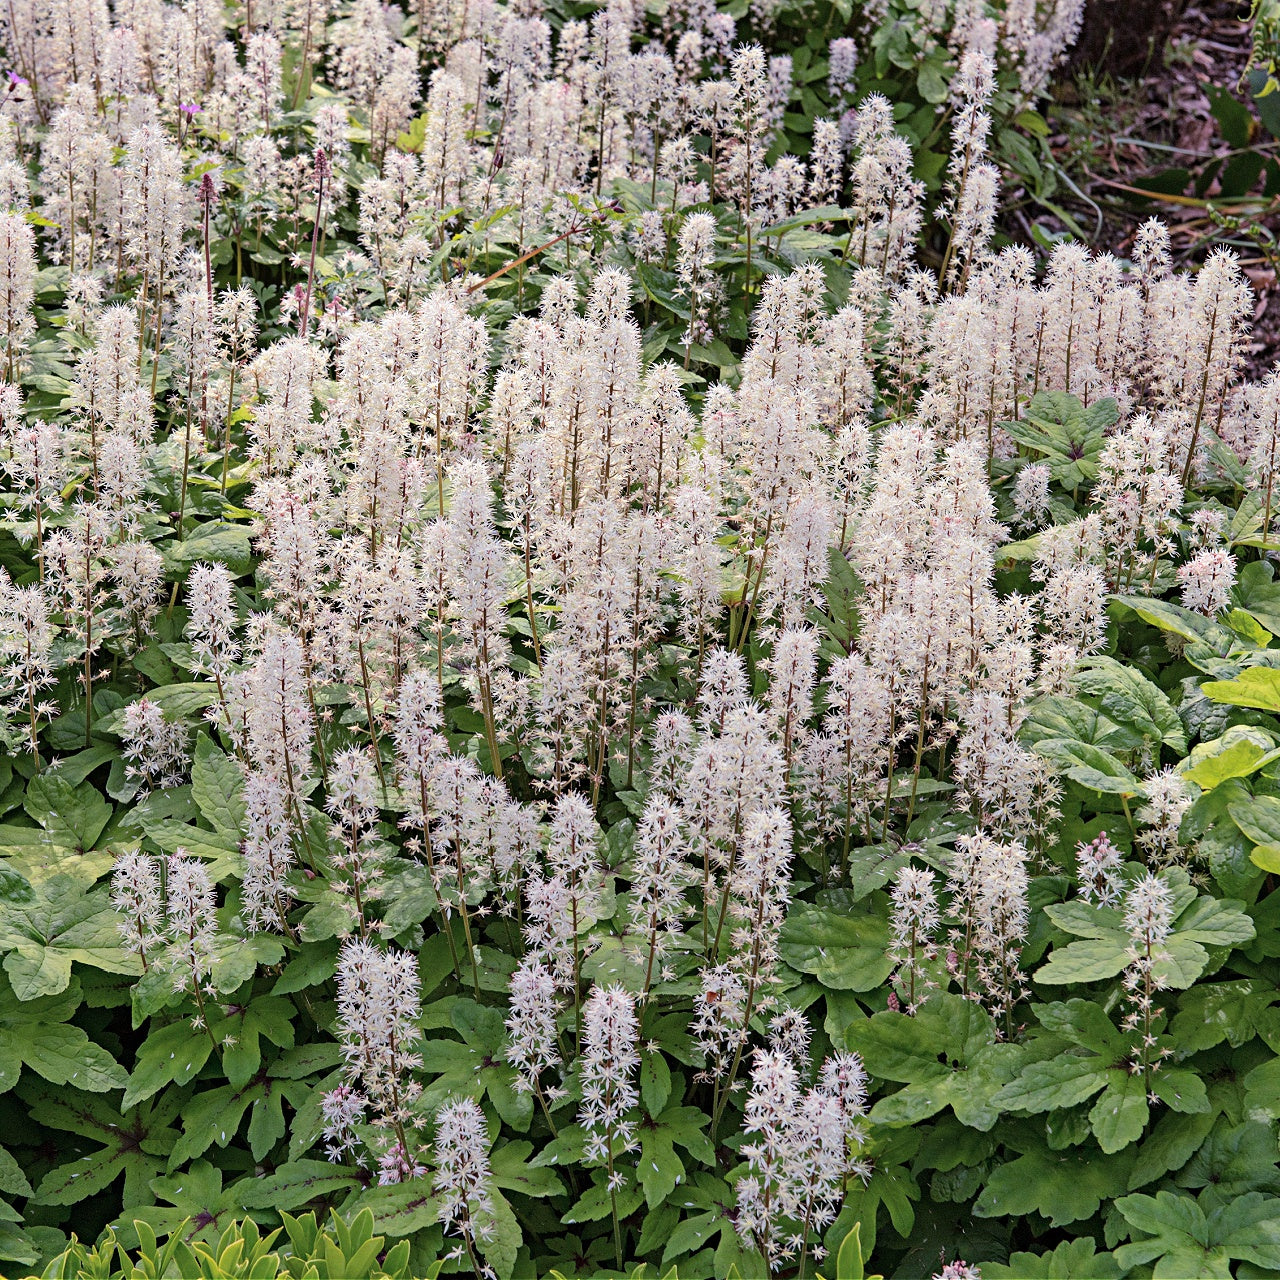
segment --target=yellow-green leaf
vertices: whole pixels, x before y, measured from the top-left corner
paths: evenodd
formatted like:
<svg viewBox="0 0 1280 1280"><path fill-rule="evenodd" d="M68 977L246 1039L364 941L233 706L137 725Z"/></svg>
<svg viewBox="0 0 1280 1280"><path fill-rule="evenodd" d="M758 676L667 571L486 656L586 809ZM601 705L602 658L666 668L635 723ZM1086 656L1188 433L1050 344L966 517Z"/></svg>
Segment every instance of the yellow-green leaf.
<svg viewBox="0 0 1280 1280"><path fill-rule="evenodd" d="M1250 855L1251 861L1260 868L1269 873L1280 873L1280 844L1270 843L1263 843L1255 846Z"/></svg>
<svg viewBox="0 0 1280 1280"><path fill-rule="evenodd" d="M1273 736L1262 729L1239 725L1230 728L1220 737L1210 742L1196 745L1180 767L1181 774L1207 792L1230 778L1249 776L1280 757L1280 749L1276 749Z"/></svg>
<svg viewBox="0 0 1280 1280"><path fill-rule="evenodd" d="M1259 709L1267 711L1280 712L1280 670L1261 666L1246 668L1232 681L1206 681L1201 687L1202 692L1211 700L1232 705Z"/></svg>

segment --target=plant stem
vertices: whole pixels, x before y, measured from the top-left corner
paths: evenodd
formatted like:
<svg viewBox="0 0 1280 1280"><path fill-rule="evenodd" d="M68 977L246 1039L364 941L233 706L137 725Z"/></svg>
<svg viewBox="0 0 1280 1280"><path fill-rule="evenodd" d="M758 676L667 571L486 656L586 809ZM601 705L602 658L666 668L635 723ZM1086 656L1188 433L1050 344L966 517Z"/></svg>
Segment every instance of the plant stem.
<svg viewBox="0 0 1280 1280"><path fill-rule="evenodd" d="M306 288L299 318L299 336L306 338L308 330L310 308L314 283L314 274L318 243L322 221L325 179L329 171L329 163L327 155L323 148L317 148L315 155L315 169L317 189L317 198L315 219L313 224L310 256Z"/></svg>

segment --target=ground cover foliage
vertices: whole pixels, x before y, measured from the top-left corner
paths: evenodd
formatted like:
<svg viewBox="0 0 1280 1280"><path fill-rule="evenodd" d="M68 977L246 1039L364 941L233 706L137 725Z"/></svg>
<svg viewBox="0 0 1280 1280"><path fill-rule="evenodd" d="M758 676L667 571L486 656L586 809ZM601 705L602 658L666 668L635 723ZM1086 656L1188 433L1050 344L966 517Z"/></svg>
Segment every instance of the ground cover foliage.
<svg viewBox="0 0 1280 1280"><path fill-rule="evenodd" d="M1074 238L1039 105L1080 14L1060 3L503 6L476 0L412 5L67 3L0 12L10 81L0 113L0 734L0 1265L8 1274L816 1276L1263 1276L1280 1274L1280 895L1280 585L1275 576L1280 377L1243 377L1252 296L1230 251L1175 272L1161 224L1145 223L1124 260ZM1003 190L1044 212L1032 250L997 230Z"/></svg>

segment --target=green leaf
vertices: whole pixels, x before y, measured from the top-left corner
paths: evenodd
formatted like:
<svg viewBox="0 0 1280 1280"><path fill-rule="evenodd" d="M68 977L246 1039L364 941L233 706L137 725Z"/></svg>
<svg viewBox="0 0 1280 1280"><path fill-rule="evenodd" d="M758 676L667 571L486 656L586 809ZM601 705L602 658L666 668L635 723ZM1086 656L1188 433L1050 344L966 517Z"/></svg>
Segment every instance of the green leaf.
<svg viewBox="0 0 1280 1280"><path fill-rule="evenodd" d="M1259 1019L1263 1013L1280 995L1272 985L1256 980L1240 980L1199 985L1180 997L1171 1030L1179 1048L1185 1052L1209 1048L1225 1040L1234 1048L1238 1048L1257 1034Z"/></svg>
<svg viewBox="0 0 1280 1280"><path fill-rule="evenodd" d="M77 962L114 973L137 975L142 971L139 957L123 948L118 918L105 887L86 892L79 881L68 875L58 874L37 886L31 903L0 903L0 950L8 950L3 966L19 999L27 1000L64 991L71 979L72 964Z"/></svg>
<svg viewBox="0 0 1280 1280"><path fill-rule="evenodd" d="M604 1176L597 1171L597 1180L592 1183L564 1215L563 1222L571 1224L594 1222L610 1218L613 1210L613 1205ZM617 1192L617 1204L619 1217L629 1216L644 1203L644 1197L639 1187L624 1187Z"/></svg>
<svg viewBox="0 0 1280 1280"><path fill-rule="evenodd" d="M897 1092L879 1100L872 1109L871 1118L875 1123L897 1125L912 1124L950 1105L960 1123L982 1131L990 1130L1000 1116L1000 1108L995 1100L1000 1090L1015 1070L1017 1047L1004 1044L993 1044L976 1051L965 1064L958 1064L943 1079L917 1084L909 1084Z"/></svg>
<svg viewBox="0 0 1280 1280"><path fill-rule="evenodd" d="M197 735L193 754L191 775L192 797L204 818L220 833L238 840L244 829L245 813L243 776L235 762L212 743L208 736L202 732Z"/></svg>
<svg viewBox="0 0 1280 1280"><path fill-rule="evenodd" d="M671 1072L661 1052L657 1050L646 1051L641 1055L640 1079L641 1095L645 1108L651 1117L657 1118L665 1108L671 1092Z"/></svg>
<svg viewBox="0 0 1280 1280"><path fill-rule="evenodd" d="M127 1080L126 1072L103 1047L90 1041L89 1036L80 1028L63 1024L39 1026L38 1034L31 1035L18 1049L27 1066L52 1083L97 1092L124 1088Z"/></svg>
<svg viewBox="0 0 1280 1280"><path fill-rule="evenodd" d="M642 1126L639 1131L640 1150L636 1163L636 1171L650 1210L661 1204L683 1179L685 1174L684 1164L676 1153L670 1132L661 1127L650 1128Z"/></svg>
<svg viewBox="0 0 1280 1280"><path fill-rule="evenodd" d="M213 864L207 869L215 882L233 870L239 870L239 842L233 835L211 831L181 821L144 816L141 820L143 833L165 853L175 853L180 849L187 855L210 859Z"/></svg>
<svg viewBox="0 0 1280 1280"><path fill-rule="evenodd" d="M198 525L188 533L182 542L171 544L167 556L177 564L219 562L225 564L236 577L251 571L253 561L249 526L220 521L211 521Z"/></svg>
<svg viewBox="0 0 1280 1280"><path fill-rule="evenodd" d="M283 944L278 936L268 933L260 933L245 937L225 933L219 935L214 943L211 982L218 994L230 994L253 977L259 964L276 964L285 952Z"/></svg>
<svg viewBox="0 0 1280 1280"><path fill-rule="evenodd" d="M149 690L145 696L147 700L160 706L165 719L172 722L194 718L218 700L217 685L212 682L189 682L168 685ZM122 708L95 722L95 731L119 734L124 724L124 712Z"/></svg>
<svg viewBox="0 0 1280 1280"><path fill-rule="evenodd" d="M494 1184L502 1189L537 1198L543 1198L564 1194L563 1182L552 1168L531 1166L527 1161L534 1149L532 1143L520 1140L506 1143L492 1151L490 1158L490 1167Z"/></svg>
<svg viewBox="0 0 1280 1280"><path fill-rule="evenodd" d="M105 1048L90 1041L88 1034L78 1027L66 1025L83 1002L79 982L74 980L64 993L20 1001L8 982L0 978L0 1093L16 1085L24 1064L53 1083L98 1093L122 1087L126 1075Z"/></svg>
<svg viewBox="0 0 1280 1280"><path fill-rule="evenodd" d="M823 986L833 990L869 991L881 986L893 969L893 961L888 955L888 933L883 916L822 908L798 901L792 907L784 923L779 951L782 959L793 969L814 975Z"/></svg>
<svg viewBox="0 0 1280 1280"><path fill-rule="evenodd" d="M1231 608L1223 619L1224 624L1233 632L1254 647L1261 648L1267 647L1273 635L1263 626L1252 613L1238 608Z"/></svg>
<svg viewBox="0 0 1280 1280"><path fill-rule="evenodd" d="M1228 805L1228 812L1232 820L1248 838L1261 845L1280 844L1280 798L1264 795Z"/></svg>
<svg viewBox="0 0 1280 1280"><path fill-rule="evenodd" d="M36 777L28 786L24 803L25 811L41 825L54 841L82 850L92 849L112 815L111 807L93 787L85 782L77 786L53 773L45 773Z"/></svg>
<svg viewBox="0 0 1280 1280"><path fill-rule="evenodd" d="M285 1163L268 1175L240 1180L232 1185L241 1205L247 1209L295 1209L321 1197L330 1197L359 1182L353 1169L325 1161L302 1159Z"/></svg>
<svg viewBox="0 0 1280 1280"><path fill-rule="evenodd" d="M341 1046L333 1042L314 1041L286 1051L280 1055L271 1063L268 1074L275 1079L300 1080L330 1070L341 1062L343 1056Z"/></svg>
<svg viewBox="0 0 1280 1280"><path fill-rule="evenodd" d="M36 1194L50 1204L76 1204L112 1184L123 1174L125 1180L121 1201L127 1210L149 1201L148 1183L164 1169L163 1153L169 1149L177 1135L168 1125L176 1108L171 1105L154 1108L148 1105L124 1117L107 1098L60 1089L52 1090L42 1086L33 1099L32 1117L45 1126L69 1132L99 1145L97 1149L80 1158L53 1168L42 1182Z"/></svg>
<svg viewBox="0 0 1280 1280"><path fill-rule="evenodd" d="M1220 1245L1234 1258L1273 1270L1280 1269L1280 1210L1273 1195L1251 1192L1231 1200L1211 1222Z"/></svg>
<svg viewBox="0 0 1280 1280"><path fill-rule="evenodd" d="M871 1076L904 1082L907 1087L878 1100L871 1115L876 1124L909 1125L950 1105L961 1123L982 1130L990 1129L1000 1114L995 1099L1015 1068L1016 1048L996 1043L995 1029L988 1015L975 1004L951 993L932 996L914 1017L888 1010L847 1029L846 1045L860 1053Z"/></svg>
<svg viewBox="0 0 1280 1280"><path fill-rule="evenodd" d="M1231 633L1203 616L1174 603L1149 597L1116 595L1115 600L1135 613L1148 624L1176 635L1189 642L1202 642L1225 654L1231 643Z"/></svg>
<svg viewBox="0 0 1280 1280"><path fill-rule="evenodd" d="M1034 750L1055 764L1064 775L1091 790L1107 794L1132 796L1141 792L1141 784L1115 756L1103 749L1085 742L1063 739L1044 739L1034 743Z"/></svg>
<svg viewBox="0 0 1280 1280"><path fill-rule="evenodd" d="M16 1159L4 1148L0 1146L0 1193L12 1196L29 1197L33 1195L33 1190Z"/></svg>
<svg viewBox="0 0 1280 1280"><path fill-rule="evenodd" d="M921 64L917 76L917 91L926 102L937 104L946 100L948 90L947 83L942 74L941 66L934 60L928 60Z"/></svg>
<svg viewBox="0 0 1280 1280"><path fill-rule="evenodd" d="M243 1116L255 1099L255 1095L247 1090L240 1091L229 1085L198 1093L184 1106L182 1117L183 1133L170 1154L171 1167L177 1167L203 1155L214 1144L224 1148L233 1140L243 1120Z"/></svg>
<svg viewBox="0 0 1280 1280"><path fill-rule="evenodd" d="M851 906L891 882L902 868L910 864L911 855L892 844L879 844L852 848L846 864L848 875L852 882L852 890L838 890L837 903L844 902ZM823 894L824 904L828 895Z"/></svg>
<svg viewBox="0 0 1280 1280"><path fill-rule="evenodd" d="M1127 1035L1113 1024L1104 1008L1096 1002L1075 998L1063 1002L1051 1002L1037 1006L1034 1011L1037 1018L1045 1029L1105 1057L1114 1057L1123 1051L1128 1041Z"/></svg>
<svg viewBox="0 0 1280 1280"><path fill-rule="evenodd" d="M1084 659L1075 679L1076 688L1082 693L1096 700L1103 711L1115 721L1132 726L1139 736L1154 743L1162 743L1180 754L1186 751L1187 739L1185 730L1174 706L1162 690L1136 670L1110 657L1095 656Z"/></svg>
<svg viewBox="0 0 1280 1280"><path fill-rule="evenodd" d="M1212 1188L1201 1203L1208 1213L1212 1205L1221 1205L1250 1191L1265 1190L1273 1196L1280 1190L1280 1169L1276 1168L1274 1126L1250 1118L1236 1125L1225 1119L1213 1129L1206 1141L1179 1176L1178 1182L1183 1186Z"/></svg>
<svg viewBox="0 0 1280 1280"><path fill-rule="evenodd" d="M185 1084L192 1080L208 1060L214 1045L207 1034L194 1034L189 1022L182 1021L152 1030L138 1051L135 1067L130 1077L122 1105L126 1109L151 1096L171 1082Z"/></svg>
<svg viewBox="0 0 1280 1280"><path fill-rule="evenodd" d="M34 892L30 883L25 877L6 865L0 862L0 903L26 904L34 901Z"/></svg>
<svg viewBox="0 0 1280 1280"><path fill-rule="evenodd" d="M294 1030L292 1020L296 1012L293 1003L280 997L258 996L250 1005L234 1008L231 1013L221 1018L211 1018L211 1029L214 1040L222 1046L223 1071L229 1084L240 1089L258 1072L261 1062L260 1038L264 1036L279 1048L290 1049L294 1043Z"/></svg>
<svg viewBox="0 0 1280 1280"><path fill-rule="evenodd" d="M1046 739L1059 739L1082 742L1103 747L1124 745L1126 735L1119 725L1096 709L1079 700L1059 695L1046 695L1034 700L1019 730L1019 739L1031 745Z"/></svg>
<svg viewBox="0 0 1280 1280"><path fill-rule="evenodd" d="M1112 935L1105 938L1084 940L1054 949L1047 963L1040 967L1034 975L1037 983L1061 985L1098 981L1117 976L1126 966L1129 959L1129 940Z"/></svg>
<svg viewBox="0 0 1280 1280"><path fill-rule="evenodd" d="M1199 943L1182 936L1174 936L1163 945L1161 955L1157 958L1153 967L1153 974L1160 985L1176 990L1189 988L1208 966L1209 955Z"/></svg>
<svg viewBox="0 0 1280 1280"><path fill-rule="evenodd" d="M1253 98L1253 104L1262 122L1275 138L1280 138L1280 86L1276 78L1276 59L1273 55L1270 59L1270 67L1255 67L1249 72L1248 81ZM1278 28L1273 16L1269 26L1273 35ZM1267 9L1259 9L1260 16L1268 13ZM1274 6L1270 12L1274 16Z"/></svg>
<svg viewBox="0 0 1280 1280"><path fill-rule="evenodd" d="M1145 1081L1142 1073L1132 1074L1125 1068L1107 1071L1109 1082L1106 1089L1097 1099L1089 1113L1090 1124L1103 1152L1109 1155L1119 1151L1141 1137L1148 1118L1148 1106Z"/></svg>
<svg viewBox="0 0 1280 1280"><path fill-rule="evenodd" d="M1117 936L1127 936L1123 913L1120 909L1094 905L1078 897L1065 902L1048 904L1044 909L1045 915L1060 929L1080 937L1095 939L1111 939Z"/></svg>
<svg viewBox="0 0 1280 1280"><path fill-rule="evenodd" d="M6 1092L14 1087L19 1081L23 1065L23 1060L14 1043L8 1041L0 1040L0 1093Z"/></svg>
<svg viewBox="0 0 1280 1280"><path fill-rule="evenodd" d="M718 1212L709 1212L686 1217L677 1224L666 1243L662 1259L664 1267L671 1259L700 1250L710 1239L723 1230L732 1230L728 1217Z"/></svg>
<svg viewBox="0 0 1280 1280"><path fill-rule="evenodd" d="M384 914L385 928L394 936L429 919L440 905L429 869L425 866L405 863L397 866L385 877L387 906Z"/></svg>
<svg viewBox="0 0 1280 1280"><path fill-rule="evenodd" d="M1091 1152L1034 1150L1000 1166L992 1172L973 1207L976 1217L1024 1217L1033 1212L1041 1213L1057 1228L1094 1216L1103 1202L1124 1190L1128 1160L1123 1157L1100 1156Z"/></svg>
<svg viewBox="0 0 1280 1280"><path fill-rule="evenodd" d="M1149 1084L1150 1090L1173 1112L1187 1114L1201 1114L1209 1112L1210 1108L1206 1087L1200 1076L1193 1071L1185 1068L1168 1068L1153 1072Z"/></svg>
<svg viewBox="0 0 1280 1280"><path fill-rule="evenodd" d="M1170 1111L1160 1118L1137 1152L1137 1160L1129 1176L1127 1189L1132 1191L1184 1166L1201 1146L1217 1120L1216 1112L1205 1112L1186 1116Z"/></svg>
<svg viewBox="0 0 1280 1280"><path fill-rule="evenodd" d="M981 1269L984 1280L1117 1280L1123 1273L1111 1253L1097 1253L1094 1239L1087 1235L1077 1239L1064 1241L1051 1252L1038 1255L1018 1251L1011 1254L1007 1265L984 1262Z"/></svg>
<svg viewBox="0 0 1280 1280"><path fill-rule="evenodd" d="M1245 148L1249 145L1252 123L1249 108L1235 98L1228 89L1221 87L1210 82L1204 86L1210 102L1210 113L1219 125L1223 139L1230 147L1237 150Z"/></svg>
<svg viewBox="0 0 1280 1280"><path fill-rule="evenodd" d="M283 1098L282 1093L265 1085L256 1085L252 1088L260 1095L253 1100L247 1132L250 1152L256 1162L262 1162L278 1141L285 1136L286 1128L282 1106Z"/></svg>
<svg viewBox="0 0 1280 1280"><path fill-rule="evenodd" d="M334 976L337 962L338 946L334 941L304 944L294 953L270 991L273 996L289 995L326 981Z"/></svg>
<svg viewBox="0 0 1280 1280"><path fill-rule="evenodd" d="M407 152L417 153L421 151L425 137L428 118L426 113L415 117L410 123L409 129L405 132L398 133L395 142L397 149Z"/></svg>
<svg viewBox="0 0 1280 1280"><path fill-rule="evenodd" d="M939 1061L939 1047L936 1037L936 1025L917 1016L911 1017L902 1013L886 1011L874 1015L863 1023L851 1026L846 1035L847 1047L860 1054L869 1073L876 1078L914 1084L939 1080L947 1074L948 1069L945 1063Z"/></svg>
<svg viewBox="0 0 1280 1280"><path fill-rule="evenodd" d="M186 1170L153 1179L151 1183L154 1201L126 1217L139 1219L161 1232L168 1233L185 1224L188 1229L187 1239L213 1243L239 1212L236 1192L232 1187L223 1188L223 1172L206 1160L197 1160ZM112 1225L127 1247L137 1237L130 1220L118 1219ZM155 1200L163 1203L153 1207Z"/></svg>
<svg viewBox="0 0 1280 1280"><path fill-rule="evenodd" d="M676 1145L683 1146L688 1153L705 1165L714 1166L716 1162L715 1151L707 1134L705 1113L696 1107L686 1106L669 1106L658 1119L657 1124L668 1131Z"/></svg>
<svg viewBox="0 0 1280 1280"><path fill-rule="evenodd" d="M1208 1224L1202 1210L1191 1197L1162 1191L1154 1197L1143 1194L1133 1194L1117 1199L1116 1207L1131 1227L1153 1238L1122 1247L1116 1251L1117 1260L1125 1267L1150 1261L1174 1248L1190 1245L1194 1249L1202 1248L1209 1238Z"/></svg>
<svg viewBox="0 0 1280 1280"><path fill-rule="evenodd" d="M1206 895L1200 897L1190 908L1178 916L1174 926L1176 939L1187 940L1213 947L1234 947L1250 941L1257 935L1253 919L1245 912L1243 903L1233 899L1216 899Z"/></svg>
<svg viewBox="0 0 1280 1280"><path fill-rule="evenodd" d="M450 1096L487 1094L503 1121L520 1131L528 1129L533 1110L532 1094L515 1090L516 1071L505 1060L506 1031L502 1013L499 1009L482 1006L470 1000L463 1000L449 1006L450 1023L464 1038L464 1043L443 1039L430 1039L423 1045L421 1055L423 1068L436 1077L424 1096L430 1105L437 1105Z"/></svg>
<svg viewBox="0 0 1280 1280"><path fill-rule="evenodd" d="M114 745L102 744L79 751L74 755L58 760L55 767L57 772L41 775L43 779L57 778L77 788L99 767L118 758L119 751Z"/></svg>
<svg viewBox="0 0 1280 1280"><path fill-rule="evenodd" d="M1034 1113L1070 1107L1087 1100L1108 1083L1107 1061L1098 1055L1080 1056L1067 1053L1027 1066L995 1096L997 1104L1011 1109Z"/></svg>
<svg viewBox="0 0 1280 1280"><path fill-rule="evenodd" d="M1229 1276L1228 1259L1236 1259L1272 1269L1280 1268L1280 1211L1273 1197L1257 1191L1238 1196L1206 1215L1202 1206L1188 1196L1161 1191L1154 1197L1138 1193L1120 1198L1115 1204L1132 1228L1149 1236L1117 1249L1115 1255L1121 1266L1132 1267L1161 1258L1153 1273L1157 1277L1216 1275Z"/></svg>
<svg viewBox="0 0 1280 1280"><path fill-rule="evenodd" d="M1263 1122L1280 1117L1280 1058L1274 1058L1255 1067L1245 1075L1243 1082L1245 1090L1244 1099L1244 1115Z"/></svg>
<svg viewBox="0 0 1280 1280"><path fill-rule="evenodd" d="M1024 109L1015 117L1014 122L1018 127L1027 131L1038 137L1045 138L1049 136L1051 132L1049 124L1038 111L1031 109Z"/></svg>
<svg viewBox="0 0 1280 1280"><path fill-rule="evenodd" d="M702 362L716 365L721 370L734 370L739 359L723 340L713 339L705 344L694 343L692 347L692 357ZM668 340L667 349L672 345Z"/></svg>
<svg viewBox="0 0 1280 1280"><path fill-rule="evenodd" d="M71 1205L98 1194L110 1186L125 1172L127 1159L123 1153L104 1148L97 1152L57 1166L48 1172L42 1180L36 1192L38 1202L48 1206Z"/></svg>
<svg viewBox="0 0 1280 1280"><path fill-rule="evenodd" d="M395 1185L371 1187L345 1206L350 1214L367 1208L372 1214L377 1231L393 1238L410 1236L421 1230L438 1225L440 1202L430 1194L430 1183L424 1179Z"/></svg>
<svg viewBox="0 0 1280 1280"><path fill-rule="evenodd" d="M859 606L864 590L861 580L840 549L833 547L828 550L829 571L822 585L825 611L812 606L807 614L810 620L823 631L845 653L856 639L860 628Z"/></svg>
<svg viewBox="0 0 1280 1280"><path fill-rule="evenodd" d="M1105 430L1119 418L1115 401L1110 399L1099 400L1086 409L1078 398L1067 393L1041 391L1033 397L1020 421L1000 424L1020 444L1045 456L1053 480L1069 491L1097 478L1099 458L1106 442Z"/></svg>
<svg viewBox="0 0 1280 1280"><path fill-rule="evenodd" d="M517 1256L523 1241L523 1234L515 1215L505 1197L495 1190L490 1197L492 1211L487 1232L479 1237L479 1250L483 1258L499 1280L510 1280L515 1268Z"/></svg>

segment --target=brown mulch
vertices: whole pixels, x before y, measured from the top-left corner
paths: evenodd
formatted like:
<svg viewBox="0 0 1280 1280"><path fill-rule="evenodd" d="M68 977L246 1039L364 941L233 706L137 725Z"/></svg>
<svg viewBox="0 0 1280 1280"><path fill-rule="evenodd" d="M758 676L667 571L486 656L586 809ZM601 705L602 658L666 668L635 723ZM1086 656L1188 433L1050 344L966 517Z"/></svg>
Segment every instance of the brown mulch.
<svg viewBox="0 0 1280 1280"><path fill-rule="evenodd" d="M1060 82L1049 115L1054 153L1088 200L1064 198L1061 204L1092 234L1102 217L1098 244L1125 255L1142 220L1157 214L1169 224L1175 259L1187 266L1201 261L1209 248L1225 241L1238 251L1257 298L1248 358L1249 376L1258 378L1280 360L1280 307L1275 240L1262 248L1243 232L1249 221L1280 238L1280 198L1264 201L1260 179L1251 205L1230 215L1241 220L1236 228L1215 223L1207 207L1219 191L1216 179L1198 199L1191 183L1181 196L1147 197L1145 180L1175 166L1199 172L1211 159L1231 152L1211 112L1210 89L1226 90L1243 103L1249 101L1248 86L1241 83L1250 53L1250 32L1239 5L1226 0L1195 0L1178 15L1163 49L1138 59L1143 65L1127 76L1077 74ZM1271 146L1270 154L1280 153L1269 133L1259 125L1252 146ZM1089 122L1105 121L1105 137L1089 129Z"/></svg>

